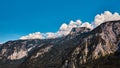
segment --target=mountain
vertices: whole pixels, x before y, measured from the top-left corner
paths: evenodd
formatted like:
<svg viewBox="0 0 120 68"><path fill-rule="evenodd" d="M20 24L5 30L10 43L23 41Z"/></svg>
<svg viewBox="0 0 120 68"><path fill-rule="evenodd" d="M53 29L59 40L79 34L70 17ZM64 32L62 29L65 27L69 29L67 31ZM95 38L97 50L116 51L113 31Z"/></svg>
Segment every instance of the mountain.
<svg viewBox="0 0 120 68"><path fill-rule="evenodd" d="M73 28L70 33L66 36L60 38L52 39L37 39L21 40L9 41L1 45L0 46L0 68L119 68L120 66L120 20L116 21L111 21L105 22L100 25L94 29L92 30L89 29L84 27L77 28Z"/></svg>

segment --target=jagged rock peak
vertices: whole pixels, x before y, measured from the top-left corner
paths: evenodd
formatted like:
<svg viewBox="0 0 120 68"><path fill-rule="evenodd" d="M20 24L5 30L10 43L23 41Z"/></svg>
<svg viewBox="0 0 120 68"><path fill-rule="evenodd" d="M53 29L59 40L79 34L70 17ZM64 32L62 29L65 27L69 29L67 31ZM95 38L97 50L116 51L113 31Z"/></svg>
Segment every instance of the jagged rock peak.
<svg viewBox="0 0 120 68"><path fill-rule="evenodd" d="M77 28L72 28L71 32L68 34L80 33L82 33L90 31L90 29L85 27L75 27Z"/></svg>

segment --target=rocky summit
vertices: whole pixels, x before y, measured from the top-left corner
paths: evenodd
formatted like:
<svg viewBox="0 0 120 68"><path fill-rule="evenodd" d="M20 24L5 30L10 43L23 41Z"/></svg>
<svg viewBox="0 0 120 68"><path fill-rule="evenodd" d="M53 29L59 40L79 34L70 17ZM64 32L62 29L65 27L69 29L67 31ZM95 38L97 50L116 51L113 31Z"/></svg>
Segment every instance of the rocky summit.
<svg viewBox="0 0 120 68"><path fill-rule="evenodd" d="M0 68L119 68L120 66L120 20L116 21L111 21L105 22L100 25L92 30L88 29L90 28L81 27L77 28L73 28L70 33L66 36L58 38L52 39L35 39L21 40L9 41L3 44L0 44Z"/></svg>

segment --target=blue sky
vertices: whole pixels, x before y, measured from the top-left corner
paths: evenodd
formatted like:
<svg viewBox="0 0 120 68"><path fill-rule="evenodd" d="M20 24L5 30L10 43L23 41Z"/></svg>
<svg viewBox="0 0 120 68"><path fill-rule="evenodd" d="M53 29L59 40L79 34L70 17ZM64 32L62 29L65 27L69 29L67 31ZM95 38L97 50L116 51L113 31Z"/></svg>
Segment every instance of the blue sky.
<svg viewBox="0 0 120 68"><path fill-rule="evenodd" d="M48 32L55 32L58 30L62 23L69 23L70 20L75 20L79 19L83 21L84 22L86 21L91 22L94 20L94 16L97 14L103 13L104 11L108 10L112 12L116 12L120 13L120 0L0 0L0 43L3 42L10 40L18 39L22 36L33 32L38 32L38 31L43 33Z"/></svg>

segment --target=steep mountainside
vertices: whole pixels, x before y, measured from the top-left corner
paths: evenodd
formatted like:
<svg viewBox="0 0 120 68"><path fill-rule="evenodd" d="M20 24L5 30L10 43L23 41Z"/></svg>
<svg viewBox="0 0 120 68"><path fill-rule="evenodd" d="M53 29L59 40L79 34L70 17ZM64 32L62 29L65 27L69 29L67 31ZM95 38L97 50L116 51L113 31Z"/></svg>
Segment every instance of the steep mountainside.
<svg viewBox="0 0 120 68"><path fill-rule="evenodd" d="M23 40L9 41L1 45L0 46L0 67L5 68L27 68L107 68L111 67L115 68L119 68L120 64L119 51L120 53L119 45L120 47L120 21L110 21L102 24L91 31L90 29L83 27L77 28L73 28L70 33L66 36L61 38L51 39L47 39L39 40L41 39L27 40Z"/></svg>

